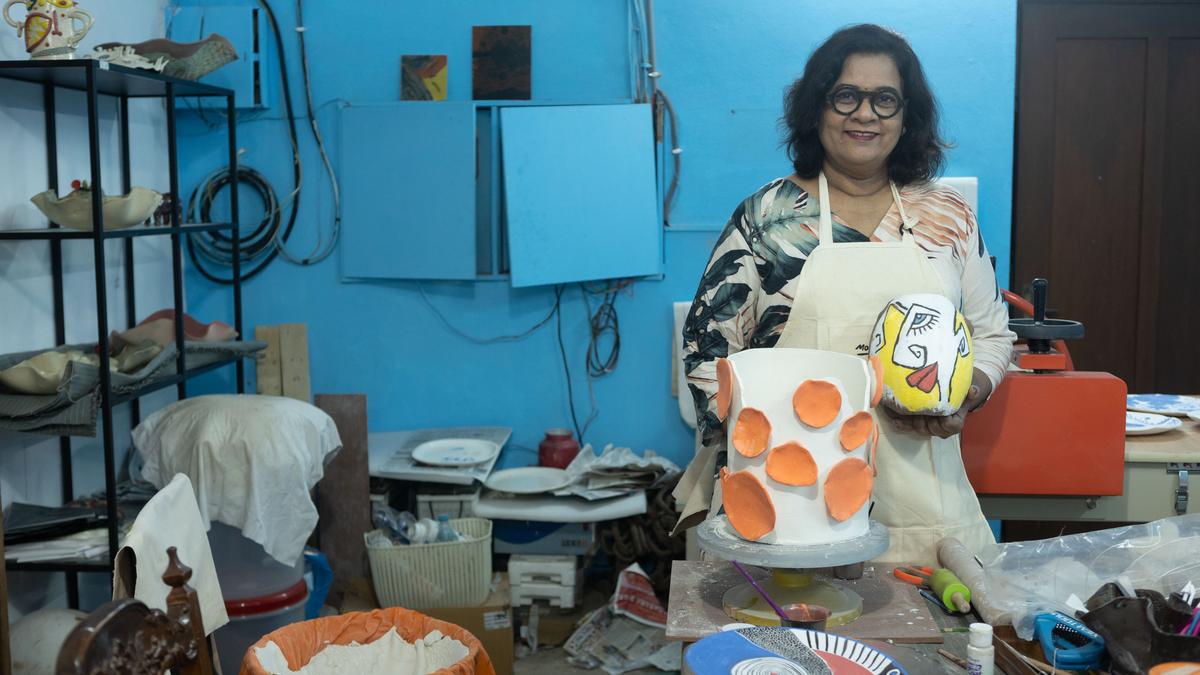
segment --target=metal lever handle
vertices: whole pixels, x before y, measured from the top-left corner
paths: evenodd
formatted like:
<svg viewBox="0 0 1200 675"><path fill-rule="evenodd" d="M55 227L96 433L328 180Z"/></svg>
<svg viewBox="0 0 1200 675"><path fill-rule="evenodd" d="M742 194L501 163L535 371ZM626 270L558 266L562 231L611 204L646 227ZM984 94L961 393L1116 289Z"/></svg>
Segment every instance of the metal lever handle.
<svg viewBox="0 0 1200 675"><path fill-rule="evenodd" d="M1033 316L1035 323L1040 324L1044 323L1046 318L1046 303L1048 287L1048 281L1044 278L1035 278L1032 283L1034 312Z"/></svg>

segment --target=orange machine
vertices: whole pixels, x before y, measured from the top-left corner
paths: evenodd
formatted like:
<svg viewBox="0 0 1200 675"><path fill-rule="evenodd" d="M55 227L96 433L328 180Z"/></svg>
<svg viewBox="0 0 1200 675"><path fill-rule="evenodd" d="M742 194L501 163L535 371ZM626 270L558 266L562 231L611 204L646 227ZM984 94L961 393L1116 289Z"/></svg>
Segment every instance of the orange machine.
<svg viewBox="0 0 1200 675"><path fill-rule="evenodd" d="M961 437L963 461L971 483L978 494L1009 494L1106 496L1122 494L1124 472L1126 383L1109 373L1075 371L1064 340L1083 337L1082 323L1045 317L1046 280L1034 280L1034 304L1004 290L1005 301L1033 318L1011 320L1010 328L1027 343L1017 347L1017 364L1023 371L1009 371L987 404L969 415Z"/></svg>

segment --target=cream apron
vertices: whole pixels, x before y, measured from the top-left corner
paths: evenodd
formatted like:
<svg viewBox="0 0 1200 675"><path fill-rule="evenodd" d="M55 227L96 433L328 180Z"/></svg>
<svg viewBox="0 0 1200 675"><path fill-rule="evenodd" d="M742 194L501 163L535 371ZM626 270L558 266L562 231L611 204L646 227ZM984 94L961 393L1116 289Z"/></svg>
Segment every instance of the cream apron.
<svg viewBox="0 0 1200 675"><path fill-rule="evenodd" d="M823 173L819 177L819 244L809 255L792 288L793 303L788 321L776 346L810 348L864 355L879 312L896 296L912 293L946 293L943 283L915 239L895 185L890 187L902 221L900 242L834 243L827 182ZM879 420L882 432L878 448L878 475L874 487L875 504L870 516L889 527L890 547L879 561L928 563L935 562L935 545L941 537L954 536L975 552L994 540L962 464L958 435L945 440L896 430L887 420Z"/></svg>

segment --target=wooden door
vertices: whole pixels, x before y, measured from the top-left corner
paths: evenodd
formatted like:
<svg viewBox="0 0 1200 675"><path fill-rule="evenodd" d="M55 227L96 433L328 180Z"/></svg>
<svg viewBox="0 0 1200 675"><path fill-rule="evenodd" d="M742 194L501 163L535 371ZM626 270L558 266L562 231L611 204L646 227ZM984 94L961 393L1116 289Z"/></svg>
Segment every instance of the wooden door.
<svg viewBox="0 0 1200 675"><path fill-rule="evenodd" d="M1049 305L1057 316L1083 321L1088 335L1070 346L1078 369L1108 371L1126 380L1131 392L1152 391L1200 393L1200 84L1200 3L1029 1L1020 4L1019 27L1017 135L1012 288L1026 291L1030 280L1038 275L1050 279Z"/></svg>

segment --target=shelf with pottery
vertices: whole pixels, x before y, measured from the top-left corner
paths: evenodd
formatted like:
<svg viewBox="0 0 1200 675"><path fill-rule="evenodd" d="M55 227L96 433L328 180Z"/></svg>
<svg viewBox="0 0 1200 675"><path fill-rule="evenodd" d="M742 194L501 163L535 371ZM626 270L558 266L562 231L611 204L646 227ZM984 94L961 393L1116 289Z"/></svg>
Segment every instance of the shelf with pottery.
<svg viewBox="0 0 1200 675"><path fill-rule="evenodd" d="M158 40L135 45L111 44L87 58L75 58L75 48L93 24L91 15L70 0L56 1L31 12L31 3L7 2L2 17L23 39L31 60L0 62L0 89L42 85L47 156L47 190L31 198L45 216L50 227L0 230L0 241L44 240L50 243L56 348L0 357L6 370L25 365L30 377L38 375L32 361L70 362L68 380L49 378L55 390L40 395L22 393L7 385L0 388L0 414L32 409L37 419L9 414L4 418L29 433L58 434L62 494L74 497L71 435L98 435L104 459L105 518L102 524L106 555L98 559L29 559L5 563L7 569L66 572L68 605L79 606L77 572L108 571L120 541L113 406L128 404L132 424L140 420L139 396L174 385L180 398L186 397L188 379L236 363L236 392L244 392L244 361L257 347L235 339L241 328L241 278L236 267L232 281L234 337L211 343L197 342L183 317L182 235L200 232L224 232L235 250L239 244L237 223L181 224L177 201L164 206L164 194L130 184L129 98L164 98L166 116L169 193L179 195L175 116L177 97L215 97L228 111L228 170L236 171L236 121L233 90L193 81L196 77L237 57L226 41L214 38L187 45ZM131 324L136 315L133 237L171 235L173 313L151 355L144 341L133 341L133 350L110 342L109 310L113 309L105 239L124 240L125 316L131 321L126 334L138 329ZM71 192L58 193L58 114L62 109L55 90L77 90L85 96L71 106L86 109L88 178L90 185L103 185L99 120L99 97L117 97L120 144L119 194L105 194L99 205L84 181L76 181ZM64 345L67 325L63 292L62 240L83 240L93 242L97 339L89 344ZM229 191L229 213L237 214L237 183ZM9 13L24 4L24 17Z"/></svg>
<svg viewBox="0 0 1200 675"><path fill-rule="evenodd" d="M174 96L203 96L224 97L229 95L229 90L199 82L168 76L155 71L118 65L95 59L84 58L58 61L44 60L0 61L0 78L40 84L51 84L60 88L86 91L88 78L94 78L97 92L102 95L136 98Z"/></svg>

